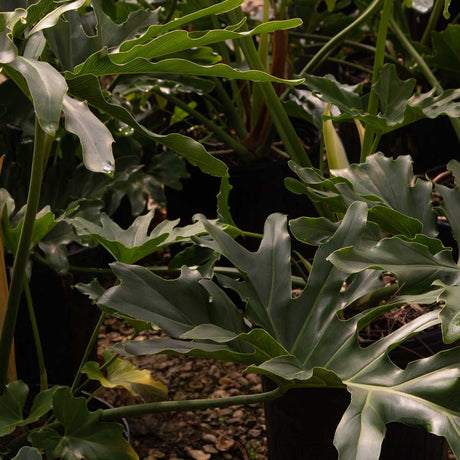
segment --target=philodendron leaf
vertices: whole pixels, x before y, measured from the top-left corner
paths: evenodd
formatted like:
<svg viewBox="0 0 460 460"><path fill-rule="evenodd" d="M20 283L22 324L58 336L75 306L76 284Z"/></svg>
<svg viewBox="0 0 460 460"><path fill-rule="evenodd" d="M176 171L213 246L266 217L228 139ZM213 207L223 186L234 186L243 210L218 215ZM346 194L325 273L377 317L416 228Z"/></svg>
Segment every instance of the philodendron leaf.
<svg viewBox="0 0 460 460"><path fill-rule="evenodd" d="M89 109L86 103L77 100L65 95L63 99L63 103L62 107L65 117L65 124L66 130L78 136L82 145L83 161L86 168L94 172L99 172L109 174L113 174L114 170L114 160L112 150L112 144L114 140L109 130Z"/></svg>
<svg viewBox="0 0 460 460"><path fill-rule="evenodd" d="M345 382L352 396L351 404L345 413L337 429L334 443L340 453L339 459L377 460L385 433L385 424L392 422L408 423L426 428L432 433L446 437L456 457L460 457L460 406L458 396L460 389L460 368L458 364L458 347L409 364L405 370L399 369L388 360L387 356L383 356L362 373L357 373Z"/></svg>
<svg viewBox="0 0 460 460"><path fill-rule="evenodd" d="M0 436L6 435L14 431L15 428L36 422L52 408L52 402L54 394L59 387L54 387L40 393L36 396L34 400L28 416L25 416L24 411L26 401L29 390L28 386L23 381L15 381L8 384L5 391L0 397Z"/></svg>
<svg viewBox="0 0 460 460"><path fill-rule="evenodd" d="M25 446L20 449L15 457L12 458L12 460L40 460L43 458L42 457L39 451L35 448L27 446Z"/></svg>
<svg viewBox="0 0 460 460"><path fill-rule="evenodd" d="M384 313L411 302L422 305L438 302L445 287L431 287L431 281L440 278L445 269L447 278L458 271L454 264L446 263L439 269L446 255L444 250L423 234L409 242L402 239L385 239L368 249L369 254L390 258L397 275L411 288L412 293L402 295L393 287L387 288L381 278L381 272L360 266L357 274L351 277L326 260L350 249L340 249L352 245L359 246L366 233L367 204L355 201L349 208L344 218L335 231L326 238L317 251L307 285L301 295L294 300L291 295L290 249L285 217L276 213L266 221L264 237L258 251L251 253L236 242L217 225L200 218L210 236L195 241L227 257L239 271L240 279L218 277L221 284L236 291L247 304L246 316L256 328L241 327L241 317L229 299L211 280L202 280L196 273L185 270L178 280L169 281L161 280L140 267L114 264L114 270L121 282L100 299L100 303L136 315L160 318L167 332L183 340L165 339L118 344L115 351L128 355L155 353L183 354L191 356L210 356L249 364L248 370L264 374L278 382L292 382L304 386L346 385L355 398L337 431L336 442L342 458L377 459L386 424L394 420L422 426L439 435L446 436L455 452L459 451L459 386L458 348L417 362L402 370L391 361L386 353L410 337L440 323L439 310L430 311L365 348L360 347L358 337L359 332ZM343 310L361 304L360 313L346 319ZM376 247L395 244L397 240L398 248L386 247L373 254ZM376 293L379 301L366 306L366 299L370 299ZM369 439L359 434L370 431L373 436ZM415 271L408 271L411 263ZM407 253L406 246L413 250Z"/></svg>
<svg viewBox="0 0 460 460"><path fill-rule="evenodd" d="M222 161L210 155L200 143L188 137L175 133L167 135L162 135L154 133L138 123L134 117L128 110L121 106L107 102L103 95L98 78L93 75L86 75L84 76L68 80L71 94L81 99L87 100L89 105L108 114L125 123L136 131L136 132L145 143L159 143L167 147L189 161L193 165L199 167L204 173L220 177L225 177L228 173L228 168Z"/></svg>
<svg viewBox="0 0 460 460"><path fill-rule="evenodd" d="M74 286L78 291L84 295L88 296L91 301L97 304L100 298L105 293L106 289L101 285L97 279L93 279L89 284L79 283ZM134 335L137 335L141 332L152 328L152 324L148 322L141 321L125 315L122 315L114 311L109 309L104 309L107 311L113 316L128 322L134 329Z"/></svg>
<svg viewBox="0 0 460 460"><path fill-rule="evenodd" d="M433 236L437 233L435 215L431 202L431 184L426 181L417 180L413 186L412 182L414 178L410 156L400 156L395 159L386 158L381 152L368 157L365 163L351 165L347 168L333 171L334 175L345 179L351 183L355 192L364 197L375 197L386 206L408 216L418 219L423 225L423 233Z"/></svg>
<svg viewBox="0 0 460 460"><path fill-rule="evenodd" d="M459 246L460 246L460 190L459 186L460 182L460 162L453 160L447 164L447 168L452 171L455 177L456 187L454 188L450 188L439 184L435 184L436 191L442 196L442 203L441 207L448 220L451 227L452 233Z"/></svg>
<svg viewBox="0 0 460 460"><path fill-rule="evenodd" d="M14 431L14 429L22 424L24 420L23 415L23 411L28 392L28 388L26 384L20 381L16 381L7 385L5 391L0 397L0 436L4 436Z"/></svg>
<svg viewBox="0 0 460 460"><path fill-rule="evenodd" d="M143 267L114 263L111 268L122 283L110 289L100 298L98 303L126 315L156 324L172 337L178 337L200 324L213 323L223 328L245 333L248 329L245 324L242 313L238 310L225 293L214 284L201 279L200 272L183 268L180 278L172 280L164 280ZM137 292L136 297L131 294Z"/></svg>
<svg viewBox="0 0 460 460"><path fill-rule="evenodd" d="M438 69L454 81L459 77L460 71L460 41L460 24L449 24L446 29L441 32L432 32L434 56L429 61L430 64Z"/></svg>
<svg viewBox="0 0 460 460"><path fill-rule="evenodd" d="M342 113L337 117L330 117L340 120L360 121L371 127L381 135L392 131L408 124L424 118L435 118L441 115L447 115L457 119L460 115L460 89L447 90L437 96L433 96L434 91L421 94L411 94L416 82L412 79L401 81L397 75L394 64L385 64L380 71L380 75L374 86L382 99L382 111L376 115L371 115L364 111L363 99L354 91L354 87L345 87L330 77L306 77L306 85L324 101L336 105Z"/></svg>
<svg viewBox="0 0 460 460"><path fill-rule="evenodd" d="M101 76L106 75L133 74L177 74L228 78L261 82L274 82L295 85L303 82L303 79L291 80L287 80L272 76L262 71L254 70L243 70L235 69L225 64L205 65L201 65L184 59L172 58L161 60L157 62L150 62L147 58L141 57L137 57L124 63L118 63L112 59L115 55L109 54L106 47L99 52L92 55L83 63L76 66L73 73L66 72L66 79L69 80L85 75Z"/></svg>
<svg viewBox="0 0 460 460"><path fill-rule="evenodd" d="M426 245L404 240L398 237L383 239L372 248L364 250L351 247L338 250L327 258L336 266L347 273L356 273L368 269L376 269L387 270L396 274L405 292L409 292L421 289L428 289L434 281L439 280L450 285L460 283L460 269L452 259L451 251L445 249L433 255Z"/></svg>
<svg viewBox="0 0 460 460"><path fill-rule="evenodd" d="M4 235L4 242L5 246L11 253L15 254L19 243L20 236L24 222L25 206L14 217L8 216L8 211L6 205L3 209L2 223ZM45 206L36 216L31 242L30 249L32 249L55 227L57 223L54 215L51 211L49 206Z"/></svg>
<svg viewBox="0 0 460 460"><path fill-rule="evenodd" d="M444 289L439 299L445 303L445 305L440 314L444 343L454 343L455 341L460 340L460 285L448 286L439 283Z"/></svg>
<svg viewBox="0 0 460 460"><path fill-rule="evenodd" d="M400 156L395 159L386 158L381 152L368 157L365 163L351 165L347 168L332 171L333 176L329 179L325 179L316 170L309 168L304 169L291 162L291 167L306 187L306 193L319 200L330 208L332 212L345 212L348 206L355 201L364 201L370 209L369 219L378 224L383 229L392 234L404 234L411 237L422 232L430 236L437 235L436 218L431 201L432 193L431 184L427 181L418 180L412 185L414 178L410 156ZM298 193L303 193L302 189L298 189Z"/></svg>
<svg viewBox="0 0 460 460"><path fill-rule="evenodd" d="M58 128L61 114L63 99L67 91L67 85L63 76L54 68L49 63L25 58L20 56L13 61L4 65L9 75L21 89L24 92L30 97L33 103L36 115L42 129L49 135L54 136Z"/></svg>
<svg viewBox="0 0 460 460"><path fill-rule="evenodd" d="M79 236L89 236L104 246L114 257L118 261L128 264L132 264L163 247L177 242L184 241L194 235L205 232L203 228L199 223L181 228L176 226L180 220L170 221L163 221L158 225L149 233L149 227L154 215L154 209L148 213L142 216L137 217L131 226L125 230L122 229L104 213L101 216L101 226L79 217L69 220L74 225Z"/></svg>
<svg viewBox="0 0 460 460"><path fill-rule="evenodd" d="M96 38L99 44L99 49L104 46L111 47L115 47L136 36L145 29L158 23L158 14L157 10L149 10L141 9L131 12L123 23L119 24L115 23L104 11L103 6L104 0L92 0L92 4L97 20L97 34Z"/></svg>
<svg viewBox="0 0 460 460"><path fill-rule="evenodd" d="M205 8L197 9L191 13L182 17L175 18L167 23L150 26L147 31L138 38L137 38L123 42L120 46L120 51L128 51L134 47L140 45L142 45L152 40L152 38L169 31L186 25L201 18L212 15L216 15L228 12L236 8L243 3L243 0L225 0Z"/></svg>
<svg viewBox="0 0 460 460"><path fill-rule="evenodd" d="M109 56L113 64L121 65L126 64L137 58L156 59L182 51L197 47L205 46L229 40L235 40L251 36L262 33L271 33L277 30L283 30L293 28L301 25L302 21L299 19L291 19L283 21L271 21L260 24L250 31L242 32L236 32L233 25L225 29L210 30L205 32L188 32L184 30L176 30L168 32L153 39L147 43L133 47L128 51L116 53L111 53ZM78 73L78 66L76 69Z"/></svg>
<svg viewBox="0 0 460 460"><path fill-rule="evenodd" d="M116 358L112 361L113 354L104 350L103 355L105 362L111 361L104 372L100 369L100 365L96 362L92 361L86 362L81 371L87 375L89 379L99 381L102 386L108 388L122 387L129 391L132 395L141 395L146 402L150 402L167 399L168 391L166 386L162 383L153 379L149 370L141 370L129 361Z"/></svg>
<svg viewBox="0 0 460 460"><path fill-rule="evenodd" d="M86 0L76 0L69 3L62 4L55 9L47 14L35 24L33 28L26 34L26 39L32 35L37 32L54 26L58 21L61 15L68 11L72 10L76 10L85 4Z"/></svg>
<svg viewBox="0 0 460 460"><path fill-rule="evenodd" d="M135 460L139 458L123 436L123 427L117 423L99 422L101 409L95 412L89 412L84 398L73 398L67 388L61 388L54 396L53 413L63 428L63 433L47 427L34 431L28 436L33 446L45 450L48 458L61 458L67 460L75 460L85 458L103 460Z"/></svg>

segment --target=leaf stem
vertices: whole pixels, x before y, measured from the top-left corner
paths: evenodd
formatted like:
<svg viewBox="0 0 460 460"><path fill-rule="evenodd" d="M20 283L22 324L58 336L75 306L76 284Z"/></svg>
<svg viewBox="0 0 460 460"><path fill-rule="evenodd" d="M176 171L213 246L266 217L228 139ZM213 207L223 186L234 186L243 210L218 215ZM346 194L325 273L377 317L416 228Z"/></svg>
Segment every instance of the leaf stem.
<svg viewBox="0 0 460 460"><path fill-rule="evenodd" d="M369 19L380 7L383 0L374 0L359 17L328 41L316 54L302 70L297 76L301 77L306 74L312 73L329 54L342 43L347 35L353 30ZM284 99L291 89L285 91L282 97Z"/></svg>
<svg viewBox="0 0 460 460"><path fill-rule="evenodd" d="M24 277L24 290L32 329L35 345L37 356L37 360L39 369L40 387L40 391L45 391L48 387L48 381L47 374L41 341L36 317L30 288L27 278L28 277Z"/></svg>
<svg viewBox="0 0 460 460"><path fill-rule="evenodd" d="M81 379L81 370L89 358L90 354L97 342L98 337L100 328L102 325L106 317L106 313L102 312L99 317L98 321L94 329L86 348L81 361L70 390L71 394L75 393Z"/></svg>
<svg viewBox="0 0 460 460"><path fill-rule="evenodd" d="M261 89L270 115L287 152L292 160L302 166L311 166L311 162L282 104L280 99L271 83L266 82L262 82L257 84ZM250 68L254 70L266 71L264 67L253 41L252 37L245 37L238 40L242 49ZM233 24L240 22L243 18L243 14L240 7L228 13L228 16ZM243 28L247 31L247 25Z"/></svg>
<svg viewBox="0 0 460 460"><path fill-rule="evenodd" d="M224 106L227 112L226 115L231 119L234 130L239 139L244 139L248 133L244 125L244 119L235 107L232 100L223 86L221 81L216 77L213 80L215 84L215 88L221 102Z"/></svg>
<svg viewBox="0 0 460 460"><path fill-rule="evenodd" d="M231 148L239 155L243 158L249 158L254 155L243 145L239 141L235 139L224 130L199 112L178 98L170 94L166 94L158 89L153 89L154 92L179 107L205 126L214 132L216 136L220 138L227 146Z"/></svg>
<svg viewBox="0 0 460 460"><path fill-rule="evenodd" d="M227 407L237 405L244 405L261 403L273 400L283 395L291 386L285 385L274 390L262 393L250 395L242 395L223 398L184 400L185 401L166 401L134 405L103 410L101 416L101 421L110 421L125 417L137 416L142 415L162 412L183 411L192 411L217 407Z"/></svg>
<svg viewBox="0 0 460 460"><path fill-rule="evenodd" d="M421 45L426 45L431 35L431 33L436 26L442 13L444 6L445 0L436 0L430 15L428 22L421 39L420 42Z"/></svg>
<svg viewBox="0 0 460 460"><path fill-rule="evenodd" d="M419 54L410 41L401 29L398 24L393 17L390 17L389 24L390 27L393 32L406 50L416 62L420 68L422 73L430 84L436 91L439 94L443 92L443 88L442 87L433 73L420 54Z"/></svg>
<svg viewBox="0 0 460 460"><path fill-rule="evenodd" d="M44 163L44 159L50 150L53 138L44 132L36 117L35 124L35 135L34 148L26 211L15 258L7 305L6 313L0 339L0 391L1 393L7 382L8 364L21 297L25 270L30 252L30 246L39 202Z"/></svg>
<svg viewBox="0 0 460 460"><path fill-rule="evenodd" d="M375 56L374 59L373 72L367 112L371 115L377 115L379 104L379 98L374 86L379 76L384 60L388 27L391 15L394 0L384 0L384 2L378 30ZM372 153L375 132L370 126L366 126L363 142L360 161L364 162L368 156Z"/></svg>
<svg viewBox="0 0 460 460"><path fill-rule="evenodd" d="M417 63L425 77L430 84L435 90L438 95L442 94L445 91L432 71L423 58L414 47L393 18L390 18L390 27L398 39L406 50ZM452 126L459 140L460 140L460 119L449 117Z"/></svg>

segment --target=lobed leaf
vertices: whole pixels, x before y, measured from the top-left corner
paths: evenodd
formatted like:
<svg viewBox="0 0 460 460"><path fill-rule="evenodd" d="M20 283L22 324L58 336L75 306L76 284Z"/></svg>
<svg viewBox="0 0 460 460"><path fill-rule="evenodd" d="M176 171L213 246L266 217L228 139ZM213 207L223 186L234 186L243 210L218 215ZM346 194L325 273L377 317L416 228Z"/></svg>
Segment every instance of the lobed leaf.
<svg viewBox="0 0 460 460"><path fill-rule="evenodd" d="M53 407L55 417L62 424L63 434L51 428L45 427L30 434L29 439L34 446L45 450L48 458L62 458L66 460L74 460L84 458L96 458L100 460L126 460L139 459L133 449L123 437L123 427L117 423L99 422L101 409L95 412L89 412L84 398L73 398L67 388L63 388L55 392Z"/></svg>
<svg viewBox="0 0 460 460"><path fill-rule="evenodd" d="M167 399L168 391L166 386L162 383L153 379L149 370L141 370L129 361L116 358L112 361L111 359L114 355L107 351L103 351L104 360L110 363L104 372L100 369L100 365L96 362L92 361L87 361L80 372L87 374L88 378L92 380L97 380L105 388L123 387L133 395L141 395L146 402L150 402Z"/></svg>
<svg viewBox="0 0 460 460"><path fill-rule="evenodd" d="M222 177L228 174L228 168L222 161L210 155L200 143L188 137L175 133L167 135L162 135L154 133L138 123L132 114L122 106L107 102L102 93L99 81L94 75L88 75L80 77L68 79L71 94L79 98L87 100L88 104L114 117L134 129L136 133L147 143L160 143L177 153L189 161L193 165L198 167L205 173L215 176Z"/></svg>

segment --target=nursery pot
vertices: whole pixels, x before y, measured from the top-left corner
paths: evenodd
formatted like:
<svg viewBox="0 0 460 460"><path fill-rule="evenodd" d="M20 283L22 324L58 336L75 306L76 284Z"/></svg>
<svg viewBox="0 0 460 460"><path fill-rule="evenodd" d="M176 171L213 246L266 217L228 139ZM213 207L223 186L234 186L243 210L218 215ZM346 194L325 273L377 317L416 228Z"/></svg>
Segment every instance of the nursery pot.
<svg viewBox="0 0 460 460"><path fill-rule="evenodd" d="M310 389L293 389L278 399L265 403L265 411L267 431L268 460L337 460L339 454L333 444L335 431L352 398L346 389L326 388L312 388ZM382 445L380 460L448 460L447 445L443 438L430 434L424 429L405 425L400 423L390 423L387 427L386 435ZM420 341L414 336L390 353L392 360L397 364L403 367L415 359L432 354L428 348L435 352L446 348L439 331L435 330L420 335ZM262 381L264 392L273 389L277 386L263 375Z"/></svg>
<svg viewBox="0 0 460 460"><path fill-rule="evenodd" d="M49 381L61 384L71 384L76 373L98 317L98 310L87 297L75 290L72 286L82 280L74 278L71 274L59 275L53 270L40 264L34 264L30 284L34 308L43 349L45 363ZM39 382L36 353L27 306L24 297L20 309L15 334L15 343L18 377L28 382ZM96 348L89 359L96 360ZM84 281L90 282L90 278Z"/></svg>

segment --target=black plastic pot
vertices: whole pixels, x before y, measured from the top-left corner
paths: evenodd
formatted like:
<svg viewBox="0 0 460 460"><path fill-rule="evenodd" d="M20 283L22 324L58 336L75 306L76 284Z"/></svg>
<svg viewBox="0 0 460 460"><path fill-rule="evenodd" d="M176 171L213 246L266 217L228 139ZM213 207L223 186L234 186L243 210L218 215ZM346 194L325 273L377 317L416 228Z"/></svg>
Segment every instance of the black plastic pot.
<svg viewBox="0 0 460 460"><path fill-rule="evenodd" d="M77 370L98 317L98 308L92 305L88 298L71 287L79 281L70 274L61 276L45 266L35 264L30 284L43 350L49 381L64 384L71 384ZM15 345L17 360L18 377L28 382L39 382L36 353L30 323L29 314L24 300L19 312L15 335ZM95 360L96 356L95 348L90 359ZM90 282L90 278L84 281Z"/></svg>
<svg viewBox="0 0 460 460"><path fill-rule="evenodd" d="M333 444L334 434L341 419L350 402L350 394L344 389L313 388L315 389L292 389L279 399L265 403L265 410L267 430L268 460L337 460L338 454ZM381 451L380 460L447 460L447 444L443 438L430 434L426 430L398 423L389 423ZM446 348L437 329L423 334L421 340L411 338L390 353L392 360L402 367L406 366L409 362L421 357L431 355L429 349L436 352ZM275 384L266 378L262 377L264 392L275 388Z"/></svg>

